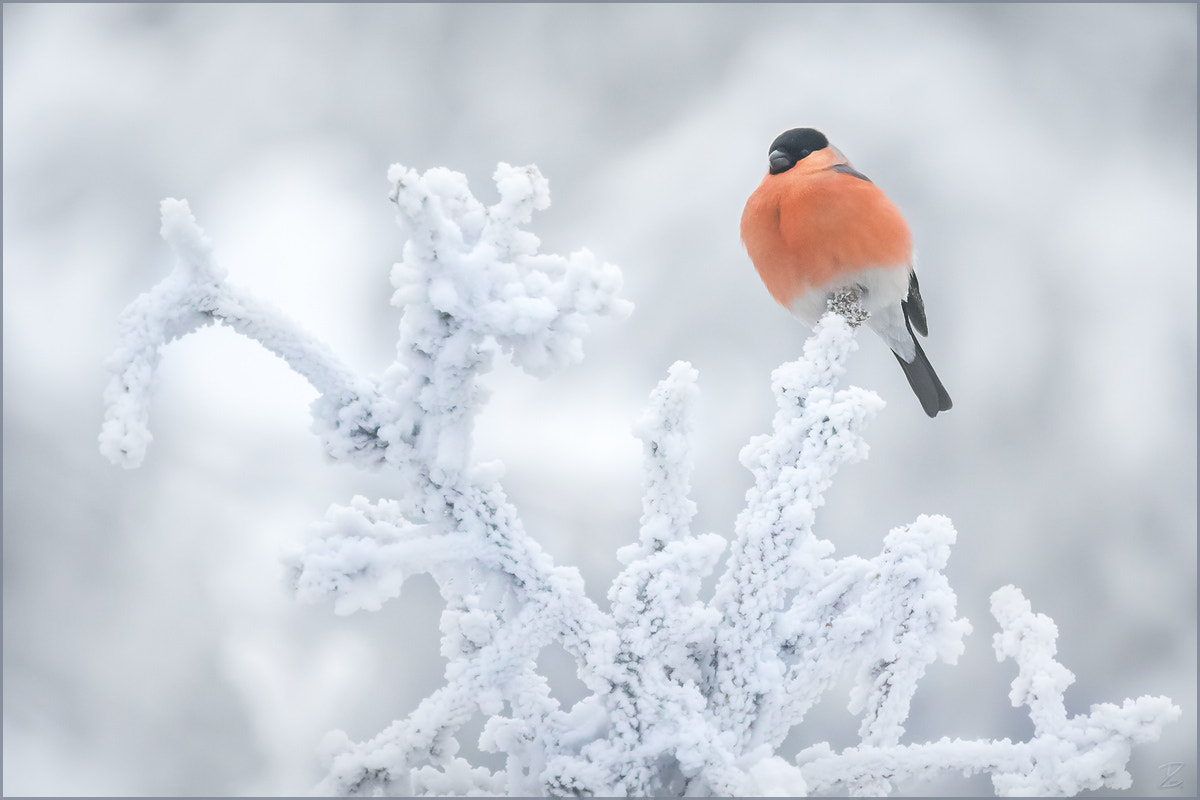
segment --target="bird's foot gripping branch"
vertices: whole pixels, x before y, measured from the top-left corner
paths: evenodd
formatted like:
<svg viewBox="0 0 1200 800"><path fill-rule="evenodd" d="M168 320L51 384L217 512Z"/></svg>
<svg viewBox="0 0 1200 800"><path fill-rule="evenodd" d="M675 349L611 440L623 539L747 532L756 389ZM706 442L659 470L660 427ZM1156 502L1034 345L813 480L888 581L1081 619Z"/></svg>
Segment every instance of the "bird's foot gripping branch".
<svg viewBox="0 0 1200 800"><path fill-rule="evenodd" d="M828 311L843 317L851 328L857 328L870 317L862 304L859 290L855 286L845 288L839 289L832 294L827 302Z"/></svg>
<svg viewBox="0 0 1200 800"><path fill-rule="evenodd" d="M313 425L333 459L394 471L398 497L332 508L288 568L294 590L302 601L331 601L337 614L374 610L397 596L406 578L425 572L437 581L446 604L441 627L446 682L408 715L365 742L334 731L320 747L327 773L317 791L329 794L800 795L837 790L883 795L899 780L922 779L941 769L990 773L996 790L1005 794L1060 793L1130 785L1125 768L1132 745L1154 739L1181 712L1162 696L1094 706L1087 715L1068 716L1062 695L1073 676L1054 660L1056 629L1011 586L993 594L996 655L1016 661L1011 702L1028 707L1035 731L1027 742L941 740L924 744L900 743L912 698L929 663L957 659L970 628L943 573L956 533L945 517L927 516L887 533L875 558L834 557L834 546L814 533L814 516L840 464L866 457L862 428L884 405L871 391L837 387L854 344L852 327L837 313L822 318L797 361L780 366L772 376L778 407L770 432L754 438L740 455L755 481L730 537L691 531L690 481L697 374L687 363L674 364L634 428L644 445L646 493L638 538L617 552L624 567L609 590L609 612L588 599L576 569L556 565L524 528L491 468L473 457L472 425L486 395L477 382L499 352L533 375L545 375L580 360L589 321L628 314L618 271L582 250L567 257L539 253L538 238L521 229L550 197L537 169L500 166L495 176L501 200L489 207L474 199L462 174L392 167L393 196L409 238L392 274L393 302L403 309L396 360L377 378L357 375L299 326L228 282L185 202L164 201L162 233L180 260L174 271L124 312L100 447L115 463L136 467L147 449L150 389L161 346L210 323L225 323L278 355L318 389ZM858 744L839 751L819 742L786 759L778 748L842 675L856 676L848 707L862 718ZM573 657L589 696L564 709L537 668L539 652L557 642ZM504 754L503 768L489 769L462 758L458 738L475 717L483 717L478 751ZM716 569L728 547L713 595L702 598L701 582Z"/></svg>

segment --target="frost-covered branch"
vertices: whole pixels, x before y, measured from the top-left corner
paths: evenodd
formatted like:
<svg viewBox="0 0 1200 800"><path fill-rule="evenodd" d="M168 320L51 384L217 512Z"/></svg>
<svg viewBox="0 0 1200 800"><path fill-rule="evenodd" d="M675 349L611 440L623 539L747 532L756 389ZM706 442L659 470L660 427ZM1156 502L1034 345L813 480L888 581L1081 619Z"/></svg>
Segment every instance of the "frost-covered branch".
<svg viewBox="0 0 1200 800"><path fill-rule="evenodd" d="M828 792L876 781L881 774L896 780L928 779L939 771L990 772L998 796L1059 796L1103 788L1126 789L1132 780L1125 768L1134 745L1158 740L1164 725L1177 720L1182 712L1166 698L1145 696L1116 705L1105 703L1092 705L1089 715L1067 717L1062 695L1074 676L1055 659L1057 631L1053 622L1044 615L1033 613L1029 603L1017 588L1008 585L992 594L991 609L1002 630L993 637L998 659L1014 658L1019 668L1010 695L1014 707L1027 706L1034 724L1034 737L1029 742L942 740L926 744L883 747L863 745L836 754L825 744L810 747L797 756L810 791Z"/></svg>
<svg viewBox="0 0 1200 800"><path fill-rule="evenodd" d="M603 699L610 726L607 735L582 749L583 759L561 765L563 773L577 768L582 774L572 782L600 794L639 796L682 793L689 778L700 775L708 785L732 794L745 785L745 773L737 767L735 753L724 744L701 691L704 664L713 644L713 632L721 622L717 613L699 601L700 581L713 571L726 542L714 534L692 536L689 523L697 508L689 497L697 374L689 364L677 362L651 396L651 405L634 429L644 445L646 489L639 541L618 551L618 557L625 566L608 593L619 641L611 659L599 671L611 684Z"/></svg>
<svg viewBox="0 0 1200 800"><path fill-rule="evenodd" d="M727 566L717 585L713 603L726 622L718 632L714 658L716 666L713 700L723 728L734 734L737 748L743 752L760 744L777 745L791 725L759 719L762 711L769 717L781 707L777 699L787 673L777 622L797 588L816 586L830 565L824 563L833 546L811 534L816 511L840 464L865 457L867 448L858 431L883 404L874 394L854 388L834 393L832 388L844 371L844 358L855 345L850 328L839 315L827 313L805 345L805 358L779 367L772 376L778 405L772 434L755 437L741 453L741 461L755 476L755 486L747 493L747 506L737 519L736 534Z"/></svg>
<svg viewBox="0 0 1200 800"><path fill-rule="evenodd" d="M330 509L305 544L286 557L292 588L303 602L329 601L338 615L377 610L414 574L432 575L446 604L440 621L446 684L374 737L360 743L335 730L319 748L328 774L316 789L324 794L790 795L843 790L855 795L887 795L894 781L925 778L942 769L989 773L1000 794L1057 793L1130 785L1125 768L1132 745L1153 740L1180 711L1164 697L1093 706L1088 716L1068 716L1062 694L1074 677L1054 659L1057 630L1010 586L993 594L997 656L1017 662L1012 703L1029 707L1035 730L1031 740L902 742L916 686L933 661L955 662L971 629L944 574L956 533L948 518L923 515L885 535L879 556L835 558L833 544L815 533L815 515L840 466L867 457L864 427L884 405L873 392L839 386L864 311L853 291L836 297L797 361L780 366L771 376L778 407L770 432L753 438L740 457L755 478L730 538L691 531L696 506L690 497L698 374L686 362L673 365L634 427L644 449L645 495L638 539L617 552L623 568L608 592L609 612L588 598L577 570L556 565L526 531L498 480L499 465L478 462L472 451L473 423L488 395L480 380L499 353L532 375L544 376L578 361L590 322L629 314L618 270L582 250L566 256L539 253L540 241L524 228L549 201L548 185L535 168L500 165L494 176L501 199L489 207L477 201L458 172L393 167L388 174L407 243L391 274L392 302L403 310L395 361L378 376L359 376L293 322L230 283L184 201L164 200L162 234L179 258L174 271L121 315L121 341L112 361L100 449L117 464L137 466L146 452L151 386L162 346L210 323L226 324L280 356L317 389L312 424L333 459L394 472L399 495L374 502L360 496ZM836 752L822 742L788 762L776 750L843 675L855 676L847 707L861 718L858 745ZM537 668L538 654L557 642L573 657L589 696L564 709ZM460 731L476 714L487 718L477 747L506 756L495 773L460 756ZM729 550L709 600L702 586Z"/></svg>

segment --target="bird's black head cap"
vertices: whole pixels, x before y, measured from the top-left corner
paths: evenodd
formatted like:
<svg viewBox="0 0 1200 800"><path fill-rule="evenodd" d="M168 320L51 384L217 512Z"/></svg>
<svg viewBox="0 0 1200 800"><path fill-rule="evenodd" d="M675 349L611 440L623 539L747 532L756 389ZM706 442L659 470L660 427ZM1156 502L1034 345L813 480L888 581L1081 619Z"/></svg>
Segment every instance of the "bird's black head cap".
<svg viewBox="0 0 1200 800"><path fill-rule="evenodd" d="M813 152L828 147L828 140L820 131L810 128L796 128L787 131L780 135L772 142L769 153L770 174L778 174L786 171Z"/></svg>

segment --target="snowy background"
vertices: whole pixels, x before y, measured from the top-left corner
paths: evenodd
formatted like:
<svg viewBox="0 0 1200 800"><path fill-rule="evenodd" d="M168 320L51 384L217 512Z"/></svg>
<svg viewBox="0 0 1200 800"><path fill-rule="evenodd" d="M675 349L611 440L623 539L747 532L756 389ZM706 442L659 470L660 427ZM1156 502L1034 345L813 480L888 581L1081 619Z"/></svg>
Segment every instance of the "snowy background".
<svg viewBox="0 0 1200 800"><path fill-rule="evenodd" d="M274 794L306 791L320 776L313 748L332 727L367 739L442 683L433 581L416 580L379 613L342 617L291 599L279 559L333 503L391 496L387 477L327 465L308 425L312 390L268 352L226 330L208 330L168 348L150 424L156 438L140 470L116 469L97 452L102 393L120 309L166 274L171 256L158 235L160 198L186 196L232 278L302 321L353 366L370 373L390 362L398 322L386 277L403 244L387 196L389 163L461 170L486 203L496 162L536 163L550 182L553 205L530 225L551 253L586 247L624 270L631 319L595 327L583 364L542 383L505 366L487 377L495 393L478 426L480 454L507 463L505 485L531 532L560 563L578 565L597 603L620 568L615 549L635 540L640 506L640 445L630 428L673 360L689 359L701 373L695 531L729 535L752 476L737 463L738 449L771 424L770 370L799 355L806 330L770 301L736 237L741 206L763 175L768 143L797 124L819 127L905 211L915 234L931 334L925 347L956 403L951 413L926 419L886 347L864 333L847 376L889 402L866 433L871 458L842 471L818 516L818 531L846 554L874 555L886 531L923 513L949 515L959 533L946 573L974 630L958 666L933 665L914 699L908 739L1028 737L1032 726L1006 699L1013 665L995 663L988 595L1011 582L1060 627L1059 660L1079 678L1066 694L1069 712L1144 694L1169 694L1185 716L1131 761L1134 794L1183 796L1196 793L1196 8L1190 5L950 6L34 6L4 5L4 496L4 793L9 794ZM840 688L811 713L792 744L850 744L857 726ZM565 703L583 695L565 652L547 649L541 659ZM989 792L986 777L928 786L949 793ZM1179 788L1159 788L1170 762L1183 762Z"/></svg>

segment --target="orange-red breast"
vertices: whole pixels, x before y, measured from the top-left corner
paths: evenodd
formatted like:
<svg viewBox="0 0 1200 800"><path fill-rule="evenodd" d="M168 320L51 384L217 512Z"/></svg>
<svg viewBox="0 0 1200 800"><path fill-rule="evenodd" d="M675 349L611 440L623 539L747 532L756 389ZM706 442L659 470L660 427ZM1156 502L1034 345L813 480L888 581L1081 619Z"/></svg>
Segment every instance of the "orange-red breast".
<svg viewBox="0 0 1200 800"><path fill-rule="evenodd" d="M813 326L826 311L828 301L838 289L856 287L863 308L870 315L865 324L881 336L897 357L925 412L931 417L952 407L951 400L912 331L927 335L926 315L915 272L910 228L897 208L873 182L855 169L819 130L799 127L779 135L769 147L769 172L748 200L741 219L741 237L751 259L772 297L796 316Z"/></svg>

